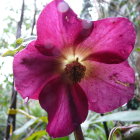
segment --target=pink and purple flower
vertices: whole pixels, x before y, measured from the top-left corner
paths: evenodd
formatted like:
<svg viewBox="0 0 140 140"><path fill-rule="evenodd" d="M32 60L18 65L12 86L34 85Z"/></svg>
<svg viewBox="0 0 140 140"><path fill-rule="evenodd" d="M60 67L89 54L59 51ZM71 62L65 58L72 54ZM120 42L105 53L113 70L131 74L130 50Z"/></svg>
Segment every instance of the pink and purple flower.
<svg viewBox="0 0 140 140"><path fill-rule="evenodd" d="M37 40L33 41L23 50L15 55L13 65L15 86L17 90L23 98L35 99L39 100L41 107L47 111L49 121L47 127L47 132L53 137L60 137L68 135L76 129L86 118L89 109L99 113L103 113L111 111L121 106L129 101L134 96L134 70L128 65L127 59L134 47L136 35L133 25L127 18L120 17L114 18L108 18L96 21L88 21L80 19L77 16L63 0L54 0L44 8L39 17L37 23Z"/></svg>

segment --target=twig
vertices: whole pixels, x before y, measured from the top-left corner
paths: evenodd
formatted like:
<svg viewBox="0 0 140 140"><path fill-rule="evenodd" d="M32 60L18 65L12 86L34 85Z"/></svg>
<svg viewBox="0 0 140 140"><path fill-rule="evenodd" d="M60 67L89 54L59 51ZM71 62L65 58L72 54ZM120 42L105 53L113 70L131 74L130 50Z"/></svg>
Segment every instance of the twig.
<svg viewBox="0 0 140 140"><path fill-rule="evenodd" d="M99 4L99 8L101 12L100 11L101 14L101 18L105 18L105 13L102 5L101 4L101 0L97 0L98 4ZM99 16L99 18L100 18L100 17Z"/></svg>
<svg viewBox="0 0 140 140"><path fill-rule="evenodd" d="M36 21L37 8L36 5L36 0L34 0L34 11L33 22L31 31L31 35L33 35L33 32Z"/></svg>
<svg viewBox="0 0 140 140"><path fill-rule="evenodd" d="M107 122L103 122L104 130L105 130L106 138L108 140L109 134L108 125L107 127ZM104 114L101 114L101 116L104 116Z"/></svg>
<svg viewBox="0 0 140 140"><path fill-rule="evenodd" d="M24 5L24 0L23 1L21 10L21 14L20 19L17 26L16 39L20 37L21 35L21 30L23 21L24 13L25 3Z"/></svg>

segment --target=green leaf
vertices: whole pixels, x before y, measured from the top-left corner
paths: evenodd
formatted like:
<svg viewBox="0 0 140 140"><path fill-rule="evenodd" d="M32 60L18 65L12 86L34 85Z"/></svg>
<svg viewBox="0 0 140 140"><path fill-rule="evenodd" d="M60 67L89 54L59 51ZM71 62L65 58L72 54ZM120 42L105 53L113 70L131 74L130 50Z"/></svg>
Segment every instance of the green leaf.
<svg viewBox="0 0 140 140"><path fill-rule="evenodd" d="M120 127L116 127L112 129L109 135L109 136L108 140L117 140L117 137L118 139L119 140L118 136L119 137L121 137L121 128Z"/></svg>
<svg viewBox="0 0 140 140"><path fill-rule="evenodd" d="M21 45L23 43L24 39L22 38L18 38L16 41L17 46L18 45Z"/></svg>
<svg viewBox="0 0 140 140"><path fill-rule="evenodd" d="M96 122L111 121L140 121L140 111L122 111L124 112L119 112L111 114L106 115L102 117L99 117L99 118L95 120L95 124Z"/></svg>
<svg viewBox="0 0 140 140"><path fill-rule="evenodd" d="M57 138L54 140L69 140L69 138L68 137L65 137L61 138Z"/></svg>
<svg viewBox="0 0 140 140"><path fill-rule="evenodd" d="M29 127L35 123L37 119L32 119L30 120L26 123L20 128L14 131L14 135L18 135L26 131L28 127Z"/></svg>
<svg viewBox="0 0 140 140"><path fill-rule="evenodd" d="M140 48L137 48L134 50L139 51L140 51Z"/></svg>
<svg viewBox="0 0 140 140"><path fill-rule="evenodd" d="M47 134L48 133L44 130L40 130L42 131L37 131L27 138L24 140L40 140L41 137Z"/></svg>
<svg viewBox="0 0 140 140"><path fill-rule="evenodd" d="M14 50L7 50L4 54L3 52L2 57L9 56L13 56L18 52L25 48L25 47L21 45L22 46L20 46Z"/></svg>
<svg viewBox="0 0 140 140"><path fill-rule="evenodd" d="M15 50L7 50L6 52L2 54L2 57L9 56L14 56L15 52L16 54Z"/></svg>
<svg viewBox="0 0 140 140"><path fill-rule="evenodd" d="M38 119L46 123L48 123L48 117L42 116L43 117L39 117Z"/></svg>

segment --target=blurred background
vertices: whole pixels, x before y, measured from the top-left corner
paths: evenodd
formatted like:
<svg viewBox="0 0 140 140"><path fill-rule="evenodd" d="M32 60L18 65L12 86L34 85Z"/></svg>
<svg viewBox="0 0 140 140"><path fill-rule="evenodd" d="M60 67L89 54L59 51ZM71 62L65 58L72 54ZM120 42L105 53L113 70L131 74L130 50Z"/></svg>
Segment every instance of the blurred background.
<svg viewBox="0 0 140 140"><path fill-rule="evenodd" d="M47 121L47 114L39 105L37 101L30 100L26 103L15 91L13 85L13 80L12 67L13 55L18 51L30 41L36 37L36 29L35 24L39 14L42 9L51 0L12 0L5 0L0 2L0 55L4 55L0 57L0 140L4 139L19 140L54 140L46 133L45 129ZM86 121L82 125L82 129L86 140L107 140L110 132L110 140L120 139L131 140L136 140L136 139L140 132L140 68L140 0L66 0L70 6L77 14L81 18L89 20L96 20L108 17L127 17L134 23L137 34L137 39L136 43L135 48L133 52L129 58L129 62L135 70L136 77L135 88L135 97L127 104L112 112L105 114L98 114L90 111ZM67 137L55 139L58 140L74 140L73 134ZM17 40L19 37L24 39L24 40ZM133 135L131 136L130 132L133 132ZM135 139L134 138L135 134L136 135ZM23 41L22 45L20 44Z"/></svg>

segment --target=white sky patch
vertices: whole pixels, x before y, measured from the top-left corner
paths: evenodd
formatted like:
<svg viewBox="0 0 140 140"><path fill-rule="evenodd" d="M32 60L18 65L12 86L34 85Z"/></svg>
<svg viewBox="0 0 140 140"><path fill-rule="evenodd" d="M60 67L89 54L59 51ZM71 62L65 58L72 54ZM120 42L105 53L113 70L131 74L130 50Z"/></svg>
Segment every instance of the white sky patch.
<svg viewBox="0 0 140 140"><path fill-rule="evenodd" d="M8 76L10 75L8 74L12 74L13 68L12 69L13 62L13 58L11 57L1 57L0 55L0 66L3 62L2 68L0 70L0 84L5 80L5 76L9 77L7 78L9 79L7 80L12 82L12 78Z"/></svg>
<svg viewBox="0 0 140 140"><path fill-rule="evenodd" d="M77 15L81 15L80 14L82 10L82 5L83 7L82 3L83 5L83 0L65 0L73 10Z"/></svg>

